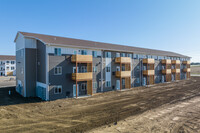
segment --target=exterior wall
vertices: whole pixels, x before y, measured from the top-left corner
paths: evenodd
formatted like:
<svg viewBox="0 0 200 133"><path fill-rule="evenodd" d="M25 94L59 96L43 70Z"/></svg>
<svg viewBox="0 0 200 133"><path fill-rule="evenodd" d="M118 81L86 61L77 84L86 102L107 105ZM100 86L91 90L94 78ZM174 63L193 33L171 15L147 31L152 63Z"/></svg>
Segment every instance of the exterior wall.
<svg viewBox="0 0 200 133"><path fill-rule="evenodd" d="M102 66L101 60L101 56L100 55L96 57L93 57L93 67L96 67L97 68L97 72L93 72L93 83L96 82L97 84L97 88L94 88L94 85L93 88L93 93L96 93L101 92L101 64Z"/></svg>
<svg viewBox="0 0 200 133"><path fill-rule="evenodd" d="M20 34L19 33L16 42L16 91L25 97L35 97L36 95L36 56L36 40L34 39L29 38L25 38Z"/></svg>
<svg viewBox="0 0 200 133"><path fill-rule="evenodd" d="M71 55L54 56L53 54L49 54L49 100L54 100L62 98L66 98L67 96L69 97L73 97L73 84L75 84L74 80L73 82L72 79L73 67L75 67L75 63L71 63ZM60 94L54 94L54 86L57 85L61 85L62 87L62 93ZM57 66L61 66L62 68L62 75L54 75L54 68Z"/></svg>
<svg viewBox="0 0 200 133"><path fill-rule="evenodd" d="M17 51L16 52L16 63L17 61L16 66L16 91L20 94L25 97L26 96L25 93L25 73L24 75L25 71L24 72L25 68L25 60L24 62L25 58L25 56L24 52L25 54L25 49L21 49Z"/></svg>
<svg viewBox="0 0 200 133"><path fill-rule="evenodd" d="M36 97L36 49L26 48L25 51L25 69L26 85L26 97Z"/></svg>
<svg viewBox="0 0 200 133"><path fill-rule="evenodd" d="M46 84L46 45L40 41L37 41L37 82L43 83Z"/></svg>
<svg viewBox="0 0 200 133"><path fill-rule="evenodd" d="M137 87L142 85L142 73L141 75L142 71L142 61L139 59L134 59L133 65L134 75L134 79L133 77L134 83L134 87Z"/></svg>
<svg viewBox="0 0 200 133"><path fill-rule="evenodd" d="M155 83L161 83L162 81L162 71L161 73L162 69L161 61L157 60L155 60Z"/></svg>
<svg viewBox="0 0 200 133"><path fill-rule="evenodd" d="M59 47L47 45L40 41L36 41L35 39L28 38L24 38L20 33L16 42L16 68L17 66L16 73L17 77L16 78L17 90L19 93L25 97L33 97L37 96L45 100L53 100L70 97L74 97L73 87L76 83L76 81L72 80L73 67L77 65L71 62L71 56L76 53L76 54L80 54L83 49L67 47ZM111 51L105 51L97 50L97 56L98 57L93 57L93 61L92 64L93 68L96 67L97 72L93 72L93 78L92 82L97 84L97 88L93 87L93 93L103 92L116 90L117 81L121 79L116 77L116 68L121 66L119 63L115 63L116 53L120 53L120 58L122 52ZM143 69L142 58L153 58L146 55L142 55L137 57L131 57L131 87L136 87L144 85L144 78L142 73ZM161 57L159 59L155 59L155 83L162 83L162 65L160 59L169 58L170 57ZM78 81L79 95L87 95L86 91L81 89L81 85L87 83L87 81ZM61 65L62 69L62 75L54 75L54 68ZM62 90L61 94L54 94L54 86L62 85ZM54 56L54 48L61 48L61 56ZM87 49L87 55L92 55L92 51L96 51L96 50ZM181 67L181 79L185 79L186 74L182 71ZM111 58L106 58L105 52L111 52ZM106 87L106 81L111 81L111 87ZM86 66L88 65L83 63L78 65L80 71L81 66ZM110 72L106 72L106 67L110 67ZM132 54L134 53L129 53L125 53L125 57L128 57L128 54ZM122 87L126 88L127 85ZM126 83L129 82L129 78ZM153 81L151 76L152 83ZM183 65L180 66L183 67ZM6 68L6 66L3 67Z"/></svg>

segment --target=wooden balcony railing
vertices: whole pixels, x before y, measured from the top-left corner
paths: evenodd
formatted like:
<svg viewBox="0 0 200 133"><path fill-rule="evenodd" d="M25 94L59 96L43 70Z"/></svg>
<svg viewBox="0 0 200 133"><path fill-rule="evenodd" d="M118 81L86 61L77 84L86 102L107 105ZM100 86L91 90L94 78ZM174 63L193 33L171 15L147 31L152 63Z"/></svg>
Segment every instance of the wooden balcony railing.
<svg viewBox="0 0 200 133"><path fill-rule="evenodd" d="M182 64L190 64L190 61L183 61Z"/></svg>
<svg viewBox="0 0 200 133"><path fill-rule="evenodd" d="M180 60L172 60L171 63L174 64L180 64Z"/></svg>
<svg viewBox="0 0 200 133"><path fill-rule="evenodd" d="M116 71L116 77L131 77L131 71Z"/></svg>
<svg viewBox="0 0 200 133"><path fill-rule="evenodd" d="M191 71L190 68L185 68L184 67L183 72L190 72Z"/></svg>
<svg viewBox="0 0 200 133"><path fill-rule="evenodd" d="M163 71L162 69L162 74L171 74L171 69L164 69Z"/></svg>
<svg viewBox="0 0 200 133"><path fill-rule="evenodd" d="M143 75L155 75L155 70L143 70Z"/></svg>
<svg viewBox="0 0 200 133"><path fill-rule="evenodd" d="M172 71L171 69L172 73L180 73L180 69L172 69Z"/></svg>
<svg viewBox="0 0 200 133"><path fill-rule="evenodd" d="M71 60L71 62L75 62L84 63L92 63L93 59L92 55L72 55Z"/></svg>
<svg viewBox="0 0 200 133"><path fill-rule="evenodd" d="M115 63L131 63L131 58L129 57L119 57L115 58Z"/></svg>
<svg viewBox="0 0 200 133"><path fill-rule="evenodd" d="M93 78L93 73L92 72L89 72L85 73L72 73L72 80L83 81L92 80Z"/></svg>
<svg viewBox="0 0 200 133"><path fill-rule="evenodd" d="M153 59L143 59L143 64L154 64L155 62L155 60Z"/></svg>
<svg viewBox="0 0 200 133"><path fill-rule="evenodd" d="M160 62L163 64L171 64L171 60L167 59L164 59Z"/></svg>

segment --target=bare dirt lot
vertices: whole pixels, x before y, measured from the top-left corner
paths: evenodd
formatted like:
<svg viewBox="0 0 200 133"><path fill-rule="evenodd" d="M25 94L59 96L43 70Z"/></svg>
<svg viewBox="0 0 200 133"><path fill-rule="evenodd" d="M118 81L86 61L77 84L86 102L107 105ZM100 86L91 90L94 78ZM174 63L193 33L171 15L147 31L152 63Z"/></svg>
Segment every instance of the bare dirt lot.
<svg viewBox="0 0 200 133"><path fill-rule="evenodd" d="M38 99L29 99L23 98L14 93L12 96L4 95L10 100L8 101L4 98L0 97L1 104L0 105L0 132L95 132L137 132L141 133L148 132L176 132L184 133L182 132L200 132L200 77L192 77L192 79L179 82L159 84L149 87L140 87L131 89L124 91L117 91L100 94L88 98L72 99L64 99L48 102L39 102ZM6 93L5 88L4 91ZM3 94L3 90L1 90Z"/></svg>
<svg viewBox="0 0 200 133"><path fill-rule="evenodd" d="M16 80L15 82L16 77L14 76L6 76L8 77L3 76L1 77L0 78L0 87L11 86L15 86L16 84Z"/></svg>
<svg viewBox="0 0 200 133"><path fill-rule="evenodd" d="M198 65L191 65L191 74L196 74L200 75L200 66Z"/></svg>

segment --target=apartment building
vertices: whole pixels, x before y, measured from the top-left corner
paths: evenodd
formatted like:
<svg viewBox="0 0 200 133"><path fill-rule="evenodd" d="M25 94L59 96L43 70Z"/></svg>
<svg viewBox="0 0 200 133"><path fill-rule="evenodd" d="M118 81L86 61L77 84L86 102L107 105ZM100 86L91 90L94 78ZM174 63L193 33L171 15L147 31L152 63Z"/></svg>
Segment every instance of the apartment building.
<svg viewBox="0 0 200 133"><path fill-rule="evenodd" d="M134 47L98 42L76 39L54 36L23 32L18 32L15 39L16 47L16 58L17 64L16 75L16 91L25 97L39 97L45 100L52 100L75 97L88 96L98 93L109 91L120 90L141 86L151 85L157 83L170 82L190 78L190 57L172 52L157 50Z"/></svg>
<svg viewBox="0 0 200 133"><path fill-rule="evenodd" d="M16 72L16 60L15 62L16 57L15 56L7 55L0 55L0 76L15 76Z"/></svg>

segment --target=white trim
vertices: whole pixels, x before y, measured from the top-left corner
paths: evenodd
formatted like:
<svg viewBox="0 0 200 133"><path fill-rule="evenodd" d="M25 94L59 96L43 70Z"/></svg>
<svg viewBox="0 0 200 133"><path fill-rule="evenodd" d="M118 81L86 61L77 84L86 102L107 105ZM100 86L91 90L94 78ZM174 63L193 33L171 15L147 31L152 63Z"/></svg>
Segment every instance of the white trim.
<svg viewBox="0 0 200 133"><path fill-rule="evenodd" d="M48 87L46 86L48 85L41 82L38 82L37 80L36 85L37 86L39 86L44 88Z"/></svg>
<svg viewBox="0 0 200 133"><path fill-rule="evenodd" d="M46 59L45 57L46 63L46 86L47 84L46 91L46 101L50 100L49 99L49 57L47 51L47 46L46 49Z"/></svg>

